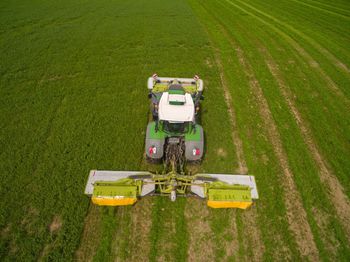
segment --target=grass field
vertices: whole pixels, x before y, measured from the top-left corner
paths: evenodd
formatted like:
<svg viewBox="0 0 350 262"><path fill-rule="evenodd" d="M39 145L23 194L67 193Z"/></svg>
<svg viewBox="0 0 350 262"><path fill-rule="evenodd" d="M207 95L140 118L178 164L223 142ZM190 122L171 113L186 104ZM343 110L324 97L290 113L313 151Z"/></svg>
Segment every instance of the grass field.
<svg viewBox="0 0 350 262"><path fill-rule="evenodd" d="M0 2L0 196L0 260L5 261L59 260L64 261L252 261L270 260L350 261L350 3L346 0L267 0L215 0L80 0L41 1L5 0ZM166 198L145 198L132 207L95 207L83 193L89 169L123 170L153 170L161 167L147 165L144 159L145 128L150 114L145 80L155 71L161 76L189 77L198 73L205 82L205 97L200 118L206 134L206 155L199 171L222 173L248 172L256 177L260 199L250 210L213 210L197 199L178 199L174 204Z"/></svg>

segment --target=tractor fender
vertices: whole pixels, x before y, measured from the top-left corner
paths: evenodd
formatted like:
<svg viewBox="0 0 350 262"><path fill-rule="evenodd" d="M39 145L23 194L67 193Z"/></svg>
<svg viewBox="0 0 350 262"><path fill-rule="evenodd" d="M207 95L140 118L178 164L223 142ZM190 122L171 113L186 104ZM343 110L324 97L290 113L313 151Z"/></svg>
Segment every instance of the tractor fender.
<svg viewBox="0 0 350 262"><path fill-rule="evenodd" d="M197 161L202 159L204 148L204 136L203 129L200 125L196 125L196 131L194 135L186 136L185 137L185 156L187 161ZM198 151L199 149L199 153L198 155Z"/></svg>
<svg viewBox="0 0 350 262"><path fill-rule="evenodd" d="M145 148L146 156L152 159L160 160L163 156L164 152L164 148L165 138L164 133L159 130L156 133L155 128L155 122L150 122L147 127L145 146Z"/></svg>

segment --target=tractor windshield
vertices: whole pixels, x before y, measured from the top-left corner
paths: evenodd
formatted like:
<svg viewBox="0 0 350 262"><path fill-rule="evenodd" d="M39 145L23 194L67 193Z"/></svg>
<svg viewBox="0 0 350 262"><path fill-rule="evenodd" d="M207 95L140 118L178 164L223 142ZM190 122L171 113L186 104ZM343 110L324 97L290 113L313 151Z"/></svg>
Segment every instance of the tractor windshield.
<svg viewBox="0 0 350 262"><path fill-rule="evenodd" d="M176 133L186 133L188 129L189 123L187 122L174 122L164 121L163 123L163 127L165 132Z"/></svg>

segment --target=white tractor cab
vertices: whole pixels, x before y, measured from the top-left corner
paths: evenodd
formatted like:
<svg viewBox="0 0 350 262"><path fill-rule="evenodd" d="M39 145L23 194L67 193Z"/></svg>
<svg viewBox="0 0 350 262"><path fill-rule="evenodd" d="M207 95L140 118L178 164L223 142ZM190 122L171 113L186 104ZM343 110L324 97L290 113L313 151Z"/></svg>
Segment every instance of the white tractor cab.
<svg viewBox="0 0 350 262"><path fill-rule="evenodd" d="M158 161L163 159L167 154L167 149L169 144L173 145L176 144L178 149L183 152L187 161L200 161L203 155L204 141L203 129L200 125L196 123L200 102L203 98L202 94L203 88L203 82L197 75L193 79L187 78L182 78L160 77L154 75L148 79L149 98L152 100L152 109L153 121L148 124L146 138L146 155L149 160L154 160Z"/></svg>

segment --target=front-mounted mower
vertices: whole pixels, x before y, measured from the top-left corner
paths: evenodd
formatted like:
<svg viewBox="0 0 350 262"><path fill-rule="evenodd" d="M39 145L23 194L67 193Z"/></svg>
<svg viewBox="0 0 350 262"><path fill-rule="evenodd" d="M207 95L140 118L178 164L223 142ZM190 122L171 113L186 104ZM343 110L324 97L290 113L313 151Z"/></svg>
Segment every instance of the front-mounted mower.
<svg viewBox="0 0 350 262"><path fill-rule="evenodd" d="M153 120L148 124L146 133L145 148L146 157L149 162L164 162L164 169L163 173L154 173L146 171L107 171L91 170L85 190L85 194L91 196L93 204L115 206L134 204L139 199L148 195L166 195L170 196L171 201L175 201L177 196L196 196L207 200L207 206L215 208L237 208L246 209L258 198L258 194L254 176L239 174L192 174L186 170L185 164L193 162L199 163L202 159L204 147L204 135L202 126L197 123L200 103L203 98L203 82L197 75L193 78L181 78L159 77L155 74L148 79L149 98L151 102Z"/></svg>

